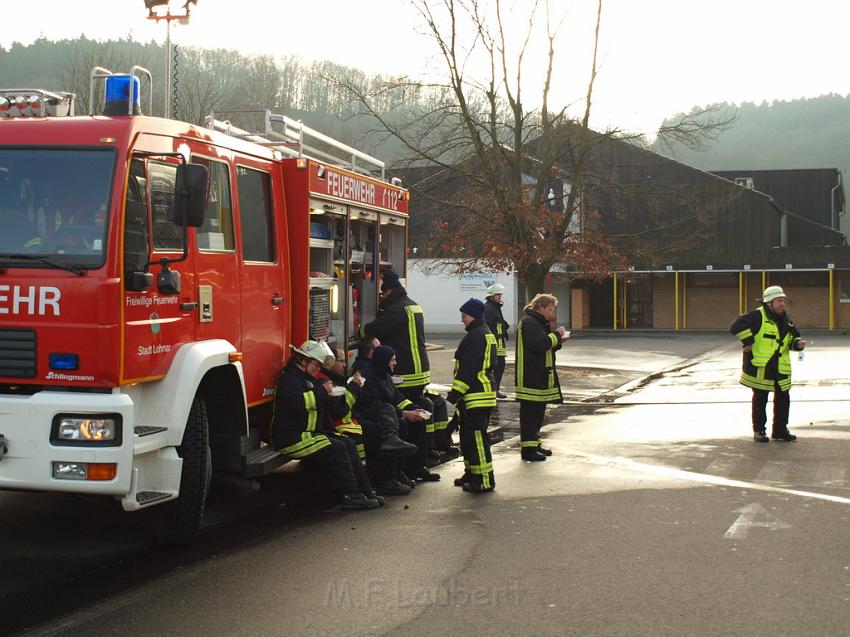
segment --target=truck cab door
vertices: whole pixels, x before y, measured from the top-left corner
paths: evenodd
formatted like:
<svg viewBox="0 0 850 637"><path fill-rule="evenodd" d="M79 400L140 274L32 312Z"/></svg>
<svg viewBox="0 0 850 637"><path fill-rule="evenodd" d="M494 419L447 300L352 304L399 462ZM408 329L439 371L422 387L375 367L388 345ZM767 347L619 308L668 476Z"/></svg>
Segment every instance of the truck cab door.
<svg viewBox="0 0 850 637"><path fill-rule="evenodd" d="M175 162L154 159L134 158L130 165L125 206L124 251L125 295L122 303L124 339L122 377L123 383L158 378L166 373L170 359L181 344L195 340L195 281L193 256L190 250L186 259L182 261L184 234L187 230L175 222L174 202L177 166ZM159 262L163 258L176 261L167 266L179 276L179 292L165 290L158 286L156 280L163 267ZM127 284L147 268L153 275L153 284L146 289L135 290Z"/></svg>

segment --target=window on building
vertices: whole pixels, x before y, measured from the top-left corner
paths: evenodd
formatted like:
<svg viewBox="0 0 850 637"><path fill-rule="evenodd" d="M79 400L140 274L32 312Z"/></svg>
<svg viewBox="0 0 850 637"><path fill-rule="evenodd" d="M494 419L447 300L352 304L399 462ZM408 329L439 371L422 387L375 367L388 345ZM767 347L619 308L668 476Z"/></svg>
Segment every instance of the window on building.
<svg viewBox="0 0 850 637"><path fill-rule="evenodd" d="M240 227L242 235L243 260L248 261L275 262L274 249L270 176L266 173L239 165L237 169L238 199L240 215Z"/></svg>
<svg viewBox="0 0 850 637"><path fill-rule="evenodd" d="M842 303L850 303L850 271L843 271L839 273L838 272L840 281L839 286L839 301Z"/></svg>

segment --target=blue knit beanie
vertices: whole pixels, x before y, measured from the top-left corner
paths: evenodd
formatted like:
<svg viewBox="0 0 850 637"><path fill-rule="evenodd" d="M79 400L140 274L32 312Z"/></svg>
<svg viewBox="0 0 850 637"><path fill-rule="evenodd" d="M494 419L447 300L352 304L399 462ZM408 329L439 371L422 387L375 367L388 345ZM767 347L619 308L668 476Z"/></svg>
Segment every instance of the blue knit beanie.
<svg viewBox="0 0 850 637"><path fill-rule="evenodd" d="M483 317L485 310L485 306L483 302L475 298L469 298L460 308L461 312L475 318L479 318Z"/></svg>

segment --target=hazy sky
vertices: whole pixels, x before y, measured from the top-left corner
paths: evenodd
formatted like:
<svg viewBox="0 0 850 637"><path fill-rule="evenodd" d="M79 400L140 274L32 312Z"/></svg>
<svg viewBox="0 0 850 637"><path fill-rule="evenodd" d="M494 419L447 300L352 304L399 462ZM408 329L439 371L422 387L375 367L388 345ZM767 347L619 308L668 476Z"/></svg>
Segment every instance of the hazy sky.
<svg viewBox="0 0 850 637"><path fill-rule="evenodd" d="M598 127L612 126L651 133L666 115L717 101L756 101L850 93L848 30L850 23L850 0L605 0L600 49L600 69L592 123ZM440 69L433 42L422 34L422 20L406 0L197 0L189 26L173 26L172 37L180 44L232 48L248 53L295 54L306 60L327 59L373 72L419 77ZM99 40L130 35L140 40L165 41L165 24L147 21L143 0L43 0L37 3L6 2L0 22L0 44L7 47L14 41L28 44L41 35L51 39L88 35ZM581 98L587 75L588 38L593 26L595 0L550 0L555 13L566 15L557 54L553 102L566 105ZM505 0L518 8L506 21L518 36L525 28L522 8L530 0ZM529 70L525 102L533 104L540 88ZM172 1L178 10L183 0Z"/></svg>

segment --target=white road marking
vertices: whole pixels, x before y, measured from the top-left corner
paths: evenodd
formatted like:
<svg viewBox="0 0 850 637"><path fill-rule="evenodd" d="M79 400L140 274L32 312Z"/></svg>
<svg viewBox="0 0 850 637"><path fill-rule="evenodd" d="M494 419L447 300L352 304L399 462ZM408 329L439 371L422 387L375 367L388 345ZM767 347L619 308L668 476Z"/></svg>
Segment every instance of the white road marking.
<svg viewBox="0 0 850 637"><path fill-rule="evenodd" d="M827 501L842 504L850 504L850 498L788 488L774 486L739 480L735 480L713 475L688 471L657 465L642 463L623 457L609 457L573 450L569 450L568 454L576 456L601 465L607 465L623 467L638 472L675 479L744 489L777 493Z"/></svg>
<svg viewBox="0 0 850 637"><path fill-rule="evenodd" d="M790 528L792 526L771 515L758 503L752 503L737 510L740 514L723 536L726 539L742 539L746 537L751 528L763 528L773 531Z"/></svg>

